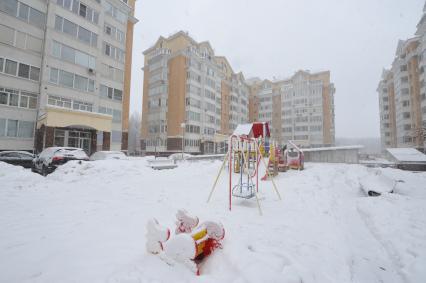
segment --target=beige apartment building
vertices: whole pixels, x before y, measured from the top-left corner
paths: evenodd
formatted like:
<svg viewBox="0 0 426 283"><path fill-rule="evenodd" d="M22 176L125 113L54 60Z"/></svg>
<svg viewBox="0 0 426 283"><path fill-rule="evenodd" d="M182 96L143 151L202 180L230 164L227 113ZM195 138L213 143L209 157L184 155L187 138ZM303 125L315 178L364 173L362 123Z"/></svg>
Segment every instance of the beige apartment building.
<svg viewBox="0 0 426 283"><path fill-rule="evenodd" d="M426 107L425 84L425 75L424 68L425 64L426 34L426 17L424 13L422 18L417 26L417 31L415 36L406 40L399 40L391 68L384 70L377 89L379 95L380 117L381 142L383 149L393 147L412 147L420 149L425 149Z"/></svg>
<svg viewBox="0 0 426 283"><path fill-rule="evenodd" d="M134 0L0 0L0 150L34 150L38 152L49 146L71 146L83 148L89 154L100 149L127 149L133 32L133 26L137 21L134 17Z"/></svg>
<svg viewBox="0 0 426 283"><path fill-rule="evenodd" d="M142 149L149 153L159 152L164 154L183 151L196 154L205 153L223 152L225 148L222 138L232 133L238 124L256 121L269 122L272 138L280 144L284 144L288 140L296 140L303 146L329 146L334 144L334 86L330 81L330 72L311 73L307 71L300 71L290 78L278 81L262 80L258 78L246 79L242 73L234 71L226 57L216 56L209 42L197 42L186 33L181 31L166 38L160 37L154 45L145 51L142 123Z"/></svg>
<svg viewBox="0 0 426 283"><path fill-rule="evenodd" d="M218 151L215 141L217 134L230 134L238 124L248 122L248 100L249 90L241 73L235 73L225 57L216 56L209 42L197 42L186 33L181 31L166 38L160 37L152 47L144 51L145 58L144 69L143 105L141 133L142 138L141 143L142 149L149 153L156 152L170 153L182 151L193 153L212 153Z"/></svg>

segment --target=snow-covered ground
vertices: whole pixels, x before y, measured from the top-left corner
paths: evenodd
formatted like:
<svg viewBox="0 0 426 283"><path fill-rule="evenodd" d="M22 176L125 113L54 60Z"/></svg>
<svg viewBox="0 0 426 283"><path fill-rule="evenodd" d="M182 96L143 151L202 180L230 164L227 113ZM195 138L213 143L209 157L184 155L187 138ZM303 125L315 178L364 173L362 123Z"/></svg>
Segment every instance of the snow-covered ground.
<svg viewBox="0 0 426 283"><path fill-rule="evenodd" d="M206 200L221 163L217 161L182 162L177 169L156 171L146 167L146 159L130 159L79 163L70 162L45 178L29 171L0 162L0 282L239 282L339 282L426 282L426 173L415 173L391 169L371 169L358 165L330 164L307 164L305 170L282 173L274 179L283 198L280 202L274 192L270 181L261 182L260 194L263 217L259 214L254 200L234 200L232 213L227 210L227 173L223 174L211 202L207 205ZM204 220L220 220L227 231L222 247L204 261L199 278L183 265L168 265L158 257L145 252L145 224L153 216L162 224L174 230L175 212L182 208ZM378 171L393 180L404 180L397 184L393 194L384 194L378 197L367 197L361 189L360 181L373 179Z"/></svg>

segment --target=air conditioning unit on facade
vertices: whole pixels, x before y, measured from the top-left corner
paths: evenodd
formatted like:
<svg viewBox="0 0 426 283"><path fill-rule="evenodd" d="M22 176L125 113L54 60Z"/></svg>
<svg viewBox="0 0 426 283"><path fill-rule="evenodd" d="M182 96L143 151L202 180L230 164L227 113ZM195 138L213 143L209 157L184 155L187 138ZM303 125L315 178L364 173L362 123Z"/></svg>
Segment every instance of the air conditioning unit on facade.
<svg viewBox="0 0 426 283"><path fill-rule="evenodd" d="M88 73L94 75L95 74L95 70L91 68L89 68L88 71Z"/></svg>

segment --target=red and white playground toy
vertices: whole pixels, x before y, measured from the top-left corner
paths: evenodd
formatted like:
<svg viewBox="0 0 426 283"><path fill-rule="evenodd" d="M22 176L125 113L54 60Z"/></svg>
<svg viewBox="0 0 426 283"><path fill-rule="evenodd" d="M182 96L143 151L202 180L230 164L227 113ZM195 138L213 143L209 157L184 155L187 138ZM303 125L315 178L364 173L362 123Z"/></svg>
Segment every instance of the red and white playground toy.
<svg viewBox="0 0 426 283"><path fill-rule="evenodd" d="M214 249L221 248L221 242L225 235L225 231L221 223L214 222L210 221L204 222L198 225L199 221L197 217L192 217L184 210L179 210L176 215L177 218L175 235L170 239L170 229L160 225L156 219L152 219L147 223L146 246L147 251L153 254L157 254L170 265L174 265L177 262L185 265L198 275L200 274L200 264L202 260L212 253Z"/></svg>

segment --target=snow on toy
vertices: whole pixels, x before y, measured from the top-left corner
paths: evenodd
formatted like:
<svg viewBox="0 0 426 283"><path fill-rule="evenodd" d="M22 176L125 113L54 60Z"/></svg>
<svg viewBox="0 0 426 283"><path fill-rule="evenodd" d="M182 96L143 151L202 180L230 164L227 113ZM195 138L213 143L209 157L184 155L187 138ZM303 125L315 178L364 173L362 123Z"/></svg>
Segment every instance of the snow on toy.
<svg viewBox="0 0 426 283"><path fill-rule="evenodd" d="M221 242L225 235L225 231L221 223L209 221L198 224L198 217L191 217L185 210L179 210L176 216L176 235L169 240L170 236L170 230L160 225L157 220L153 219L147 222L147 241L146 245L147 251L153 254L158 254L160 258L170 265L177 263L182 263L195 273L200 276L200 263L216 249L222 247Z"/></svg>
<svg viewBox="0 0 426 283"><path fill-rule="evenodd" d="M228 150L223 161L207 200L208 203L211 198L221 174L227 161L229 165L229 210L231 210L232 204L232 197L248 199L254 198L255 196L260 215L262 215L259 199L257 195L259 187L259 167L261 160L265 167L267 175L270 175L268 167L260 151L260 143L262 139L261 133L267 133L269 137L269 130L266 123L257 123L263 125L263 129L268 129L267 131L257 132L255 130L254 124L249 124L239 125L232 136L229 137ZM231 166L237 157L238 170L239 176L239 180L237 184L233 186L232 181L233 169L236 166ZM274 181L272 180L273 187L280 200L281 198Z"/></svg>
<svg viewBox="0 0 426 283"><path fill-rule="evenodd" d="M290 145L290 147L284 151L284 159L287 167L291 169L303 170L304 168L304 155L302 150L293 142L289 140L288 142Z"/></svg>

